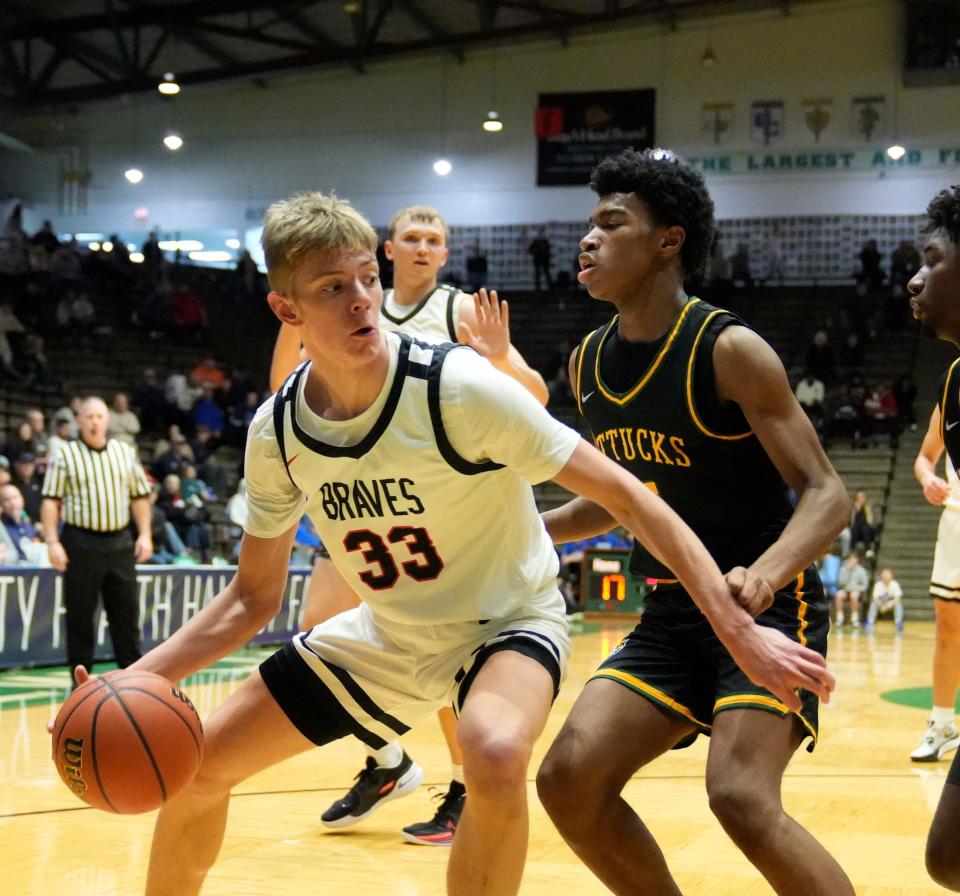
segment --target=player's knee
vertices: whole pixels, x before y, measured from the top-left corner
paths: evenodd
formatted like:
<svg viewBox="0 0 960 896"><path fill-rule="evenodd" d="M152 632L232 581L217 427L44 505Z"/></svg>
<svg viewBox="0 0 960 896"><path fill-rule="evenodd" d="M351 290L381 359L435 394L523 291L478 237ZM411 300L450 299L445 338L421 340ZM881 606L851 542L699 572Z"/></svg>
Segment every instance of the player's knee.
<svg viewBox="0 0 960 896"><path fill-rule="evenodd" d="M777 821L783 810L778 798L759 789L742 775L718 780L708 780L707 786L710 809L731 838L739 844L746 842L757 845L774 830Z"/></svg>
<svg viewBox="0 0 960 896"><path fill-rule="evenodd" d="M468 781L468 789L473 794L505 795L525 789L527 771L531 753L531 744L519 734L491 729L474 731L465 737L461 734L461 746L464 756L464 768Z"/></svg>
<svg viewBox="0 0 960 896"><path fill-rule="evenodd" d="M947 839L937 836L936 832L932 830L927 842L925 859L928 873L933 880L941 886L952 891L960 891L960 862L953 843L948 843Z"/></svg>

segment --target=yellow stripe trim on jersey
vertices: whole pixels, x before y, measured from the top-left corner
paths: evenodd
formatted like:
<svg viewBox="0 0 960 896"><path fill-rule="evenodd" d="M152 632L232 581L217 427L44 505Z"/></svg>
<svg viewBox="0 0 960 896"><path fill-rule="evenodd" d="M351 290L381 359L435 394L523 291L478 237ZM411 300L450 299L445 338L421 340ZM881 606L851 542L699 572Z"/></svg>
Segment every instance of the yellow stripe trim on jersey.
<svg viewBox="0 0 960 896"><path fill-rule="evenodd" d="M640 392L651 378L670 349L680 330L687 314L692 307L701 301L697 298L691 298L681 311L668 339L640 381L626 395L618 396L608 391L601 380L600 373L600 361L604 342L611 331L618 323L619 314L613 319L604 334L598 347L595 362L595 377L598 389L610 401L621 406L625 405Z"/></svg>
<svg viewBox="0 0 960 896"><path fill-rule="evenodd" d="M798 602L798 629L797 634L798 640L801 645L806 646L807 642L805 631L809 623L806 617L808 605L803 599L804 592L803 588L805 575L805 571L801 571L797 578L797 583L794 595Z"/></svg>
<svg viewBox="0 0 960 896"><path fill-rule="evenodd" d="M947 398L949 390L950 380L957 365L960 361L960 357L953 362L948 370L941 399L940 406L941 413L940 420L940 434L941 442L945 443L945 422L947 407Z"/></svg>
<svg viewBox="0 0 960 896"><path fill-rule="evenodd" d="M713 318L720 314L725 313L722 309L717 309L709 314L704 321L696 337L689 357L686 380L686 388L687 404L692 420L699 430L711 438L728 441L735 441L745 439L753 434L752 430L739 434L728 435L716 433L710 430L703 424L696 411L692 390L693 372L697 351L702 337L707 327Z"/></svg>
<svg viewBox="0 0 960 896"><path fill-rule="evenodd" d="M690 709L680 704L665 693L636 677L617 669L599 669L589 680L605 678L617 681L649 697L656 702L682 716L702 730L709 731L711 726L698 720Z"/></svg>
<svg viewBox="0 0 960 896"><path fill-rule="evenodd" d="M577 381L575 387L575 396L579 410L583 415L582 406L581 393L582 375L583 361L588 343L595 334L596 330L588 334L579 346L577 361Z"/></svg>
<svg viewBox="0 0 960 896"><path fill-rule="evenodd" d="M725 709L740 708L748 708L752 706L775 710L785 716L793 714L801 721L815 742L818 736L816 731L807 719L799 713L795 713L784 704L774 698L756 694L744 694L740 695L730 695L720 699L714 704L714 714Z"/></svg>

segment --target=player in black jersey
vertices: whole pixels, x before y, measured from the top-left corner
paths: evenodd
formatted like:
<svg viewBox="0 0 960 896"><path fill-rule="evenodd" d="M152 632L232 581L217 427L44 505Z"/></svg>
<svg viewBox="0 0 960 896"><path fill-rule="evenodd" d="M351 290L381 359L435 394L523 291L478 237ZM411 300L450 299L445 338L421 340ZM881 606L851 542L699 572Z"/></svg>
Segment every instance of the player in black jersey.
<svg viewBox="0 0 960 896"><path fill-rule="evenodd" d="M913 312L926 334L960 346L960 186L955 186L935 196L927 208L926 238L923 252L923 265L908 284ZM960 892L960 751L955 755L927 840L926 860L928 872L941 886ZM948 455L956 470L960 462L960 428L953 425L960 417L960 378L955 371L948 377L940 401L941 434Z"/></svg>
<svg viewBox="0 0 960 896"><path fill-rule="evenodd" d="M570 379L597 446L665 499L700 537L725 573L731 597L731 618L703 616L663 560L636 543L630 568L656 583L640 623L590 679L546 757L537 779L541 800L567 842L613 893L680 894L657 843L620 792L637 770L667 750L688 745L700 733L711 734L706 780L711 807L729 835L779 894L853 896L852 886L835 859L782 808L781 777L798 745L817 734L817 696L801 689L784 701L755 685L730 656L736 652L733 612L737 602L765 624L825 655L829 608L813 564L843 527L847 514L846 493L789 386L783 366L769 345L734 315L687 296L682 283L701 269L713 234L713 205L701 176L668 151L629 151L600 163L590 183L599 198L581 247L579 278L592 297L614 303L619 316L584 339L570 360ZM593 502L578 499L543 516L555 543L608 532L615 521ZM800 496L795 511L786 500L787 484Z"/></svg>

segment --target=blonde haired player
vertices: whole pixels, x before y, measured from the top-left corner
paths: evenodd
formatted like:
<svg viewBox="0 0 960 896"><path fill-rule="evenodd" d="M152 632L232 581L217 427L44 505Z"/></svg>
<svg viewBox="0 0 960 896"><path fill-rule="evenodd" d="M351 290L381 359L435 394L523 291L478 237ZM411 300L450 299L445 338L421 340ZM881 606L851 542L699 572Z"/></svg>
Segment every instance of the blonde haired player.
<svg viewBox="0 0 960 896"><path fill-rule="evenodd" d="M439 273L448 259L446 222L437 210L424 204L399 209L390 220L384 252L393 263L395 288L385 291L379 319L384 330L400 330L432 345L456 341L472 346L495 367L524 386L543 405L549 395L541 375L530 367L510 340L508 304L499 302L497 293L482 289L472 297L451 285L438 283ZM371 815L382 803L412 793L422 780L422 769L408 757L395 739L379 750L367 747L368 760L348 792L322 814L323 825L334 828L348 827ZM403 828L403 839L419 845L451 845L465 801L462 757L456 738L456 718L449 706L438 710L438 718L451 758L451 781L432 819ZM358 594L339 577L324 548L315 555L301 626L304 631L359 602ZM303 359L297 329L283 324L277 338L270 377L273 392Z"/></svg>
<svg viewBox="0 0 960 896"><path fill-rule="evenodd" d="M309 359L259 411L250 428L246 452L247 516L236 575L229 585L178 631L132 666L179 681L246 643L280 608L294 534L305 509L341 573L363 594L363 603L296 637L265 662L205 721L205 753L196 780L158 813L149 866L146 896L188 896L198 893L221 848L232 788L266 767L350 734L380 745L440 703L456 705L466 781L471 794L450 853L447 891L458 896L516 894L520 884L528 841L527 780L528 761L563 676L569 647L563 600L556 586L557 558L536 508L530 483L549 478L602 507L675 571L742 670L794 710L799 708L798 686L828 697L834 683L822 657L769 628L759 626L735 600L715 563L687 526L653 493L544 410L526 391L466 347L430 346L379 328L380 289L373 230L347 203L314 192L272 205L262 236L271 287L268 300L277 318L298 328Z"/></svg>

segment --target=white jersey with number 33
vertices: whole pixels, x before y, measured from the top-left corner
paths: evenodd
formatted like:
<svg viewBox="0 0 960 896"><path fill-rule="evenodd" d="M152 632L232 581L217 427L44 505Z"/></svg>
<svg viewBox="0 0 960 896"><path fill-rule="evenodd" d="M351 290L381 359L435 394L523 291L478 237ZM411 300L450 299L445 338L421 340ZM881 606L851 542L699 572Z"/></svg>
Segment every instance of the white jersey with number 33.
<svg viewBox="0 0 960 896"><path fill-rule="evenodd" d="M470 348L427 345L404 335L389 333L390 367L380 396L365 413L346 421L325 421L310 410L303 395L310 364L302 365L260 410L250 428L245 469L249 504L244 530L257 537L274 537L288 530L306 510L341 575L380 618L406 624L437 624L501 618L556 588L557 558L534 503L531 484L553 477L567 463L580 437L548 414L519 384L500 373Z"/></svg>

